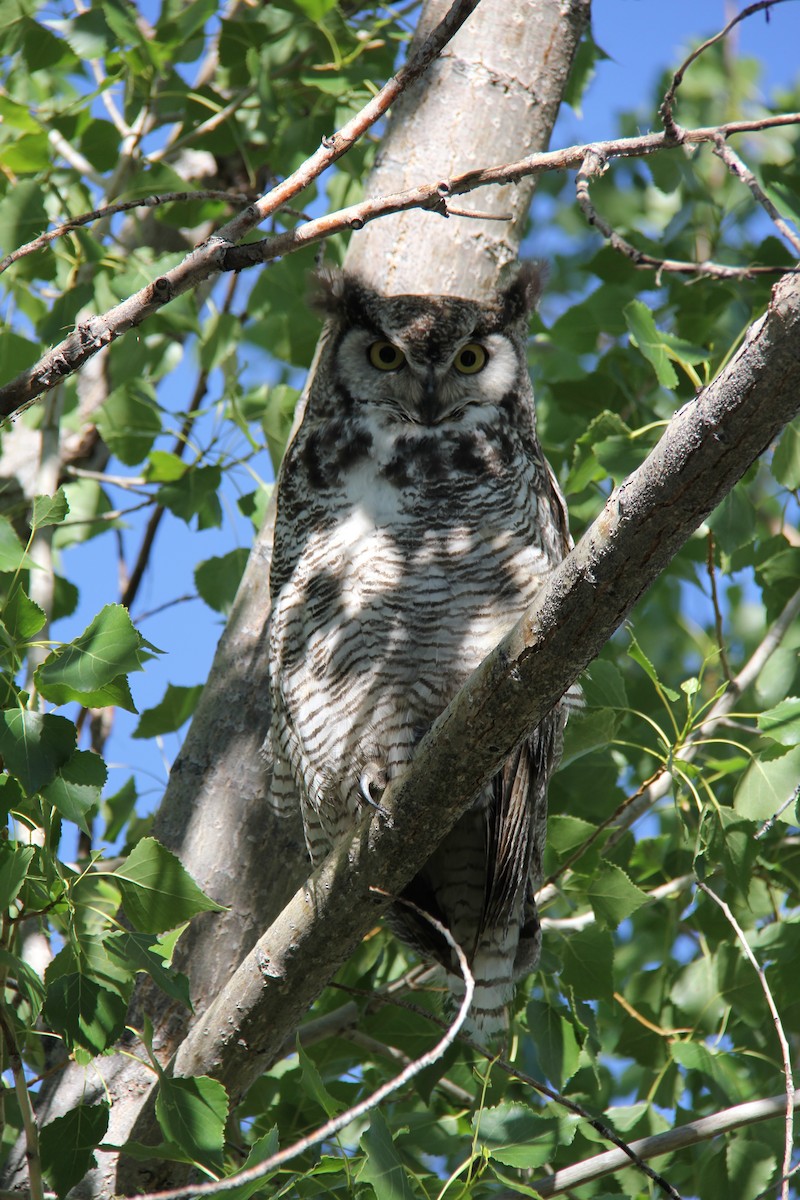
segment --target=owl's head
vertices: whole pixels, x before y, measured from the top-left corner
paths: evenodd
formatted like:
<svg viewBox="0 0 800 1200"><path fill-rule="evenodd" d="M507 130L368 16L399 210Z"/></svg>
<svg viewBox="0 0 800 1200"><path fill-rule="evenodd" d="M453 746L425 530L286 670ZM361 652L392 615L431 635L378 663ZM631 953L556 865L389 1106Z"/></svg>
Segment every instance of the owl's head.
<svg viewBox="0 0 800 1200"><path fill-rule="evenodd" d="M486 406L498 405L510 394L530 393L525 348L528 318L541 292L542 272L536 264L525 264L513 281L486 304L454 297L410 295L384 296L354 275L338 271L321 272L319 305L331 321L333 371L339 392L359 407L368 406L385 423L426 427L477 422Z"/></svg>

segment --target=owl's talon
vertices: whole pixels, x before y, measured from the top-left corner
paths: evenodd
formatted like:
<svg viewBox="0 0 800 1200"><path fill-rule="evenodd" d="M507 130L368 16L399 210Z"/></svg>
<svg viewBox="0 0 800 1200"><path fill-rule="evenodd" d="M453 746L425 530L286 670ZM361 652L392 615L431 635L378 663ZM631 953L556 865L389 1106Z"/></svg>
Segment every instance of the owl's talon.
<svg viewBox="0 0 800 1200"><path fill-rule="evenodd" d="M359 791L364 802L376 811L387 821L391 820L390 813L379 803L387 785L386 772L375 763L369 763L364 767L359 778Z"/></svg>

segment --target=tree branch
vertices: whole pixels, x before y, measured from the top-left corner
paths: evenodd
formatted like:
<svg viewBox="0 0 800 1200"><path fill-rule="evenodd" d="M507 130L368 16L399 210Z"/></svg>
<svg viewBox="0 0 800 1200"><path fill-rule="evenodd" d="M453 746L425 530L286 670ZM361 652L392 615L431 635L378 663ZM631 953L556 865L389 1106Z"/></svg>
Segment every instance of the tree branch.
<svg viewBox="0 0 800 1200"><path fill-rule="evenodd" d="M782 1096L740 1104L665 1132L632 1142L630 1147L640 1158L649 1159L680 1150L741 1127L780 1116L786 1106L786 1096ZM629 1164L627 1156L618 1148L595 1156L581 1163L557 1171L552 1175L530 1181L529 1185L543 1199L564 1194L575 1188L609 1174ZM800 1090L793 1097L795 1105L800 1103Z"/></svg>
<svg viewBox="0 0 800 1200"><path fill-rule="evenodd" d="M71 374L102 348L179 296L215 274L261 265L342 232L356 230L381 217L420 208L448 216L447 197L466 194L480 187L513 183L548 171L580 168L591 154L602 160L647 156L659 150L676 148L665 132L612 140L530 155L519 161L472 171L376 199L371 199L308 222L297 228L264 240L237 246L232 243L300 190L299 183L287 192L288 180L241 214L179 264L112 309L78 324L72 333L38 361L0 389L0 416L8 416L28 406L34 399ZM721 137L800 123L800 112L682 131L683 144L715 143ZM776 272L774 267L733 268L706 264L672 263L671 269L730 277ZM346 151L337 140L344 132L330 140L329 161L321 162L319 151L290 179L310 181ZM668 265L632 248L632 256L639 265L661 269ZM606 237L611 234L594 220Z"/></svg>

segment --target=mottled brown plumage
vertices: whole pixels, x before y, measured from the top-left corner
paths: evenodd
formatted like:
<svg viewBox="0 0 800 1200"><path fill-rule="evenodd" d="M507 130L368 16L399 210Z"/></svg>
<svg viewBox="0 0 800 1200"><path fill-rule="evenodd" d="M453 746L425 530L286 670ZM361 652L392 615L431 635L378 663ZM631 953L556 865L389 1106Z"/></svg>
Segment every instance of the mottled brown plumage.
<svg viewBox="0 0 800 1200"><path fill-rule="evenodd" d="M382 296L354 277L335 273L322 280L329 324L301 426L290 446L280 473L271 588L273 603L271 641L273 795L278 808L300 804L310 857L316 865L409 761L420 738L473 670L533 599L544 577L566 554L570 545L563 499L535 435L533 399L526 363L527 322L540 285L535 270L527 268L487 306L451 297ZM503 1029L515 979L532 969L538 957L539 931L533 892L541 872L548 780L559 759L567 704L562 703L515 752L409 886L407 896L443 921L470 958L477 985L473 1008L474 1025L489 1037ZM420 952L455 971L450 950L430 926L399 907L389 918L393 928Z"/></svg>

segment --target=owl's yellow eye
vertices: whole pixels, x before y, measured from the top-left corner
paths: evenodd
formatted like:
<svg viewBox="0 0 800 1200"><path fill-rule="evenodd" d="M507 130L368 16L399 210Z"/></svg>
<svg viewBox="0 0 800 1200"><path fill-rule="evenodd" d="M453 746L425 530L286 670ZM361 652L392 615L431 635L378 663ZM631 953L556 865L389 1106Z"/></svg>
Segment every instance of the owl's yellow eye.
<svg viewBox="0 0 800 1200"><path fill-rule="evenodd" d="M368 359L371 365L380 371L393 371L398 369L405 363L405 356L399 348L387 340L379 340L372 343L368 349Z"/></svg>
<svg viewBox="0 0 800 1200"><path fill-rule="evenodd" d="M459 352L454 361L454 365L457 371L464 374L475 374L482 370L488 360L487 351L478 343L467 343Z"/></svg>

